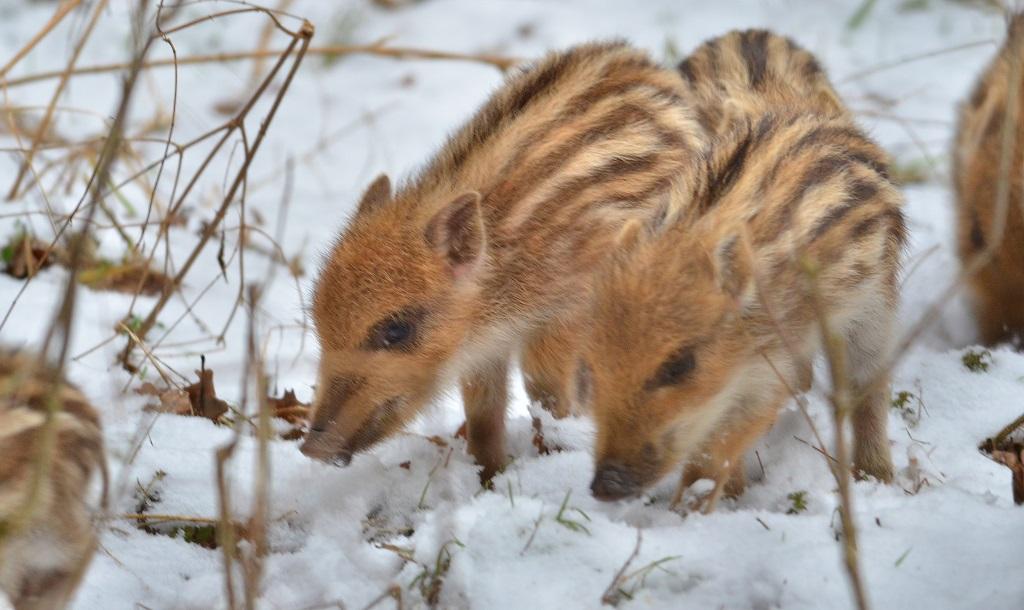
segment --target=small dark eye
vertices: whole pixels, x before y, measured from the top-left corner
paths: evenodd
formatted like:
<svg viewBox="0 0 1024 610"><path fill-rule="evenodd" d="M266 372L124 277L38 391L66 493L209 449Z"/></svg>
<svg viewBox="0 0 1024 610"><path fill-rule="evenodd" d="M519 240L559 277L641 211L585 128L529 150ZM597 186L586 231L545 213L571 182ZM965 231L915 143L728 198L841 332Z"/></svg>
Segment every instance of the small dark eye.
<svg viewBox="0 0 1024 610"><path fill-rule="evenodd" d="M407 308L393 313L376 323L371 330L365 344L366 349L379 350L403 350L415 348L418 339L418 327L425 315L424 311L419 308Z"/></svg>
<svg viewBox="0 0 1024 610"><path fill-rule="evenodd" d="M692 348L685 347L678 350L665 360L653 376L645 385L646 389L651 390L680 383L695 369L696 359Z"/></svg>
<svg viewBox="0 0 1024 610"><path fill-rule="evenodd" d="M412 334L412 326L408 321L402 320L393 320L386 325L381 334L381 343L383 347L390 347L402 344L406 342Z"/></svg>

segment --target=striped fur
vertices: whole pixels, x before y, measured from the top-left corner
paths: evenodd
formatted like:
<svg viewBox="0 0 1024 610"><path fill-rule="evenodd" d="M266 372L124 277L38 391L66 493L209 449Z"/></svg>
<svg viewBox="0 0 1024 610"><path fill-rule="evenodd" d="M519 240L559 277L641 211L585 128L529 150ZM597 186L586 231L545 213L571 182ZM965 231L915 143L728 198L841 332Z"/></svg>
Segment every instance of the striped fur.
<svg viewBox="0 0 1024 610"><path fill-rule="evenodd" d="M885 426L887 414L887 390L860 391L884 372L876 369L886 354L897 297L897 272L906 234L900 195L885 175L886 157L880 149L844 117L779 112L740 127L710 146L704 161L693 166L674 192L678 214L655 227L614 264L598 285L579 375L597 421L595 497L610 499L632 495L658 480L681 461L689 460L683 484L706 476L719 482L709 507L722 489L735 493L742 488L742 454L771 424L790 389L809 386L809 363L819 346L818 321L811 296L814 288L821 294L831 325L846 335L854 394L861 396L852 419L856 438L855 468L886 481L893 475ZM817 266L816 282L809 281L806 264Z"/></svg>
<svg viewBox="0 0 1024 610"><path fill-rule="evenodd" d="M559 385L567 372L555 355L568 339L571 321L588 294L594 269L607 257L618 229L627 220L648 217L666 196L670 183L700 144L700 132L684 99L686 90L678 76L622 42L583 45L551 55L510 78L463 128L459 129L422 172L392 195L386 180L379 180L368 190L358 212L329 255L315 290L313 316L323 349L319 387L327 389L343 378L347 392L319 393L314 424L302 450L317 458L346 461L353 453L395 433L453 378L460 378L468 423L469 448L488 476L504 463L503 432L508 354L527 343L525 368L533 380ZM564 394L561 387L536 388L532 392Z"/></svg>
<svg viewBox="0 0 1024 610"><path fill-rule="evenodd" d="M90 481L98 473L102 476L105 496L107 478L99 418L80 391L65 382L54 388L52 371L39 367L33 356L0 351L0 531L0 588L10 597L16 610L61 608L66 605L87 565L95 546L89 491ZM54 416L55 449L48 461L39 454L52 404ZM24 510L40 464L49 464L29 513Z"/></svg>
<svg viewBox="0 0 1024 610"><path fill-rule="evenodd" d="M956 199L958 252L965 265L991 250L992 258L969 281L982 340L988 344L1024 338L1024 171L1024 88L1021 84L1024 56L1024 15L1016 15L1011 23L1007 40L982 75L969 99L962 105L953 154L954 187ZM1005 166L1008 170L1005 228L1001 241L994 232L999 215L1000 186ZM1010 145L1004 160L1004 131ZM1016 102L1011 101L1011 88L1014 81Z"/></svg>
<svg viewBox="0 0 1024 610"><path fill-rule="evenodd" d="M790 39L766 30L752 29L731 32L703 43L678 65L678 71L688 86L695 103L695 113L703 128L710 133L723 134L749 118L760 116L768 108L802 109L827 116L845 116L847 112L816 57Z"/></svg>

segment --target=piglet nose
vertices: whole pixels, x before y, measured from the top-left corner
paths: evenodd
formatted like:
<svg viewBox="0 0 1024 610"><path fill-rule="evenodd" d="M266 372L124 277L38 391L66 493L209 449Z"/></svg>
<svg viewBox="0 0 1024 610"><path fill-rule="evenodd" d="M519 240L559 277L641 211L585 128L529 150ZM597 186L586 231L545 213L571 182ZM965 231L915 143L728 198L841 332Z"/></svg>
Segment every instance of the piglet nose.
<svg viewBox="0 0 1024 610"><path fill-rule="evenodd" d="M327 462L333 462L337 461L338 450L337 443L331 441L323 431L319 431L315 429L311 429L307 434L299 449L302 454L308 457Z"/></svg>
<svg viewBox="0 0 1024 610"><path fill-rule="evenodd" d="M624 465L614 462L598 464L591 486L592 495L597 499L604 501L612 501L636 495L640 492L641 486L636 479Z"/></svg>

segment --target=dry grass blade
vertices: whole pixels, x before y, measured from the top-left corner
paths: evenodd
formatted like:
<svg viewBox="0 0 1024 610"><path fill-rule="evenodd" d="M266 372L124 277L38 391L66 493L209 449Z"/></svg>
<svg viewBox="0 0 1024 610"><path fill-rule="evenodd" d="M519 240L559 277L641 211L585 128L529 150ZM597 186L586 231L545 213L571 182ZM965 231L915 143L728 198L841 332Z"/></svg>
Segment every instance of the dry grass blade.
<svg viewBox="0 0 1024 610"><path fill-rule="evenodd" d="M155 324L160 313L180 286L210 239L214 236L248 175L248 170L264 139L268 129L305 55L314 31L312 25L307 22L303 24L298 35L281 55L277 63L250 100L228 124L222 143L234 129L241 129L247 115L277 74L289 56L299 46L294 61L272 103L251 146L246 147L244 160L213 219L206 225L197 244L179 270L168 289L164 291L136 333L143 338ZM219 151L220 142L204 162L192 182L194 184L211 159ZM130 341L119 358L126 367L134 344ZM188 187L180 201L188 194Z"/></svg>
<svg viewBox="0 0 1024 610"><path fill-rule="evenodd" d="M840 514L843 530L842 542L844 565L851 585L857 610L869 610L870 606L859 561L857 531L853 515L853 503L851 491L851 456L847 445L845 428L855 403L847 359L847 348L844 336L832 327L826 306L817 281L818 268L814 263L805 262L804 267L811 285L812 302L820 327L832 384L831 402L834 421L834 445L835 461L832 469L837 485L840 504Z"/></svg>
<svg viewBox="0 0 1024 610"><path fill-rule="evenodd" d="M642 530L637 528L637 534L635 546L632 552L616 573L601 597L601 604L606 605L616 606L622 601L622 597L621 589L627 572L630 566L639 554L642 543Z"/></svg>
<svg viewBox="0 0 1024 610"><path fill-rule="evenodd" d="M20 190L20 186L33 162L39 147L43 142L50 127L57 104L73 72L79 56L105 9L107 4L107 0L99 0L93 10L92 15L86 27L74 48L67 64L59 74L60 79L45 113L34 135L31 148L25 155L15 179L7 196L8 201L15 199ZM131 63L121 65L120 70L130 69L139 70Z"/></svg>
<svg viewBox="0 0 1024 610"><path fill-rule="evenodd" d="M862 79L871 75L918 61L929 59L966 50L994 44L994 39L984 39L953 46L941 48L910 55L856 72L836 80L836 84L843 84Z"/></svg>
<svg viewBox="0 0 1024 610"><path fill-rule="evenodd" d="M81 0L63 0L54 13L44 26L2 67L0 67L0 82L6 76L8 72L24 58L43 39L74 9L81 3Z"/></svg>
<svg viewBox="0 0 1024 610"><path fill-rule="evenodd" d="M375 43L366 45L335 45L311 47L306 52L311 55L334 56L364 54L397 59L415 59L461 61L489 64L505 72L523 61L523 59L489 54L468 54L410 47L389 46L381 43ZM152 60L143 66L147 69L202 64L219 64L245 60L257 60L280 56L287 50L273 49L259 49L250 51L229 52L188 56L171 59ZM60 77L63 73L59 71L49 71L7 80L0 80L0 88L10 88ZM76 76L102 74L124 70L126 65L122 63L110 63L77 68L69 73Z"/></svg>

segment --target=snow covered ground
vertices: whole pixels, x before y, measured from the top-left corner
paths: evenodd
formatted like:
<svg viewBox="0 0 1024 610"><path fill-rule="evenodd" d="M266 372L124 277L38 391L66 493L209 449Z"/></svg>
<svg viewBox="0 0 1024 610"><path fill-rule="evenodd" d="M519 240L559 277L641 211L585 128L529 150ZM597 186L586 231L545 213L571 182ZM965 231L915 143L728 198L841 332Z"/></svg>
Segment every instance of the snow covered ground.
<svg viewBox="0 0 1024 610"><path fill-rule="evenodd" d="M840 557L834 483L799 410L789 406L748 465L753 481L747 493L708 516L668 511L671 480L639 500L605 505L589 497L591 424L584 420L554 421L528 404L517 384L509 436L514 463L484 492L462 442L451 436L462 420L456 395L444 399L409 432L337 469L301 456L294 441L272 442L271 543L261 599L262 608L362 608L396 584L406 608L422 607L440 561L438 608L594 608L643 533L622 608L848 608L852 604ZM847 25L860 0L577 2L428 0L394 11L361 2L304 1L289 8L317 25L315 44L371 42L386 36L393 45L526 57L594 38L621 36L668 60L731 28L767 27L793 37L819 56L849 104L903 167L925 168L927 180L906 189L912 234L901 315L905 328L917 320L955 275L947 154L956 108L1003 34L999 16L942 0L879 2L858 27ZM896 484L856 483L854 491L865 579L875 608L1024 608L1021 556L1024 511L1012 503L1009 472L976 449L1024 408L1024 355L995 349L988 372L969 372L960 359L975 337L965 301L953 300L895 371L894 391L913 392L909 413L891 411L890 434L899 474ZM493 67L469 62L400 60L358 55L335 59L307 58L270 129L268 140L252 167L246 214L263 216L273 235L290 158L294 160L293 190L282 242L287 257L299 254L307 270L298 289L288 274L278 271L256 317L274 386L310 399L317 352L312 335L303 336L303 309L321 254L348 217L360 192L379 171L407 177L502 79ZM152 513L216 517L213 452L231 438L231 431L200 418L143 414L144 397L122 392L129 376L113 363L122 337L70 363L69 374L102 410L114 480L119 483L113 514L137 511L136 482L147 486L160 470ZM103 526L102 545L77 598L76 609L192 609L225 607L221 552L137 529L132 521L114 519ZM238 403L245 355L245 314L235 315L220 346L213 340L229 317L239 286L236 258L221 281L213 243L187 278L185 294L191 300L212 285L155 353L188 377L204 352L222 398ZM250 90L249 63L188 65L180 70L175 140L185 141L225 121L215 110ZM69 139L102 133L120 89L111 75L73 79L62 105L85 111L59 113L58 130ZM52 267L31 282L2 330L3 343L35 345L48 325L66 272ZM179 55L253 49L263 19L237 14L171 37ZM107 339L130 308L128 295L82 290L71 354L78 355ZM48 19L52 4L9 0L0 5L0 61L5 61ZM128 1L113 1L79 63L123 62L127 53ZM195 193L188 228L174 229L170 255L180 265L225 189L223 160ZM0 207L0 240L25 223L46 240L53 236L46 217L14 212L74 206L83 180L74 191L43 200L37 192ZM85 14L71 17L16 69L11 77L63 67ZM133 113L136 124L171 106L173 71L154 69L145 78ZM232 463L233 500L243 519L252 499L254 444L246 439ZM2 92L11 105L46 105L55 81ZM916 54L988 39L988 43L878 71L870 69ZM829 415L819 387L810 396L811 417L826 438L831 438ZM548 444L564 450L540 456L532 443L530 409L541 417ZM24 282L0 275L0 306L5 312ZM265 278L267 257L246 253L248 281ZM14 180L18 156L0 159L0 188ZM117 257L124 245L110 230L100 232L103 251ZM176 298L160 318L169 327L186 309ZM237 243L237 211L227 219L226 253ZM237 8L233 3L198 3L192 14ZM150 58L170 58L170 46L158 41ZM154 300L143 297L133 311L145 316ZM140 149L152 160L163 150L155 144ZM142 191L123 193L144 210ZM140 431L145 434L136 457L131 452ZM202 158L189 154L184 174ZM0 146L16 145L5 129Z"/></svg>

